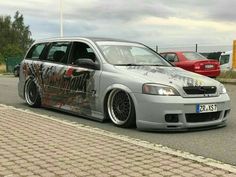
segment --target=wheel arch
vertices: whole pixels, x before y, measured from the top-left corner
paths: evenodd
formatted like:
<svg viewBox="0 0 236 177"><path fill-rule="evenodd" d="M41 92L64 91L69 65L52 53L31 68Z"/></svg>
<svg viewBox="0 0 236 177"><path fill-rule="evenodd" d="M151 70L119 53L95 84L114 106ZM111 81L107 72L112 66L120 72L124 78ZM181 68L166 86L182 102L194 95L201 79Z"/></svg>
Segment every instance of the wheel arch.
<svg viewBox="0 0 236 177"><path fill-rule="evenodd" d="M130 88L122 84L113 84L106 88L106 90L104 91L102 99L103 103L102 106L103 104L102 111L103 109L104 119L108 119L107 111L106 107L107 105L107 101L108 97L112 90L117 89L123 90L124 91L128 93L131 98L134 105L135 113L137 116L137 111L136 106L137 108L136 104L137 106L137 98L136 100L135 96Z"/></svg>

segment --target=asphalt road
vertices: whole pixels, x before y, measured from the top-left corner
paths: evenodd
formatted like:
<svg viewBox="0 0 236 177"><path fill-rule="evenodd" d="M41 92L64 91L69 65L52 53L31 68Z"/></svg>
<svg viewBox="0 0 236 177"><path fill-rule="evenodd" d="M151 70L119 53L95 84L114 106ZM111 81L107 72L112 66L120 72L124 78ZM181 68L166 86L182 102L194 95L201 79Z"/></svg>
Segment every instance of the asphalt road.
<svg viewBox="0 0 236 177"><path fill-rule="evenodd" d="M13 106L19 108L28 109L38 113L56 117L59 119L65 119L69 121L77 122L82 124L103 129L109 131L119 134L126 135L130 137L141 139L147 141L154 143L161 144L178 150L190 152L194 154L215 159L229 164L236 165L236 118L236 98L236 85L226 85L229 94L231 99L231 114L227 127L209 130L191 132L173 133L148 132L144 132L133 129L124 129L113 126L111 122L102 123L71 115L60 112L53 110L42 108L31 108L27 106L23 100L19 98L17 91L17 86L18 78L14 78L13 76L0 76L0 103Z"/></svg>

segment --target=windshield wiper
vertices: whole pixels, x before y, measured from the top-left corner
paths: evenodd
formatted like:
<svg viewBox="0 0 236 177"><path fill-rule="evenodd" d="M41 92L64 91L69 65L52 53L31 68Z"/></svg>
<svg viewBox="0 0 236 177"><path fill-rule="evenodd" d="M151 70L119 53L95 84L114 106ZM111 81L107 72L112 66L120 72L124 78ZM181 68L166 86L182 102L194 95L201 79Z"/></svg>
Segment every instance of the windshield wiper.
<svg viewBox="0 0 236 177"><path fill-rule="evenodd" d="M166 65L156 64L146 64L146 66L158 66L169 67L171 66Z"/></svg>
<svg viewBox="0 0 236 177"><path fill-rule="evenodd" d="M128 63L126 64L113 64L116 66L143 66L143 64L138 64L132 63Z"/></svg>

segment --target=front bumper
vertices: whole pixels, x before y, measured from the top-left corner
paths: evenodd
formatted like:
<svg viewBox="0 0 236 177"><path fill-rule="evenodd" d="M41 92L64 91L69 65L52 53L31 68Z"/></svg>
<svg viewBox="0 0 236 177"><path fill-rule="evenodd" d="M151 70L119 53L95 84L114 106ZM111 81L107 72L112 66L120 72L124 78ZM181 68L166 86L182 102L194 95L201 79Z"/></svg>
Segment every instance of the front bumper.
<svg viewBox="0 0 236 177"><path fill-rule="evenodd" d="M227 94L223 94L217 97L197 98L183 98L180 96L159 96L143 94L135 93L134 96L135 100L134 100L136 112L136 124L138 129L145 130L179 130L213 127L225 125L225 123L229 116L230 108L230 99ZM211 119L209 120L204 118L203 113L196 113L196 104L217 104L217 118ZM165 116L170 114L173 115L173 114L178 116L178 122L166 122ZM194 122L189 120L189 115L193 116L195 120ZM211 112L206 114L212 114ZM209 116L212 118L212 115Z"/></svg>

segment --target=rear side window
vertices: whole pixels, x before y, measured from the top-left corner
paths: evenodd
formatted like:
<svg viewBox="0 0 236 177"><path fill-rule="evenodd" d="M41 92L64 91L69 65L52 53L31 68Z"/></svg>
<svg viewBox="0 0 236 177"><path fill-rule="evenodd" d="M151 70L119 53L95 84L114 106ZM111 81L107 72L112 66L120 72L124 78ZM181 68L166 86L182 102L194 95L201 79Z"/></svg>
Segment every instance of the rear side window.
<svg viewBox="0 0 236 177"><path fill-rule="evenodd" d="M67 63L67 57L69 52L70 44L69 42L59 42L57 43L52 43L48 52L48 54L46 58L46 60L56 62L63 63Z"/></svg>
<svg viewBox="0 0 236 177"><path fill-rule="evenodd" d="M44 49L46 46L46 44L44 43L40 44L37 44L32 47L28 53L26 57L28 59L37 60L35 59L40 59L42 58L42 54Z"/></svg>
<svg viewBox="0 0 236 177"><path fill-rule="evenodd" d="M176 54L172 53L168 53L170 54L166 54L165 59L166 57L166 61L167 60L170 62L178 62L178 58Z"/></svg>

